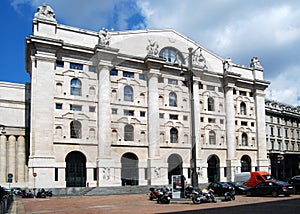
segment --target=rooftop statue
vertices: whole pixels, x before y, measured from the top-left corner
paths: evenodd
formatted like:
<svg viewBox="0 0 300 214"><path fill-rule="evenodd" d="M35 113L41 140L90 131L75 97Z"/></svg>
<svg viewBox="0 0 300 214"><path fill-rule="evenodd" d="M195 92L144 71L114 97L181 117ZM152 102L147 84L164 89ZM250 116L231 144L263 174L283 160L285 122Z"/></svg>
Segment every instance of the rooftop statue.
<svg viewBox="0 0 300 214"><path fill-rule="evenodd" d="M148 50L148 55L153 56L157 55L158 53L158 47L159 47L156 41L149 39L148 41L149 43L147 47L146 48L147 52Z"/></svg>
<svg viewBox="0 0 300 214"><path fill-rule="evenodd" d="M256 69L263 69L263 67L262 67L258 58L259 57L253 57L251 60L250 67Z"/></svg>
<svg viewBox="0 0 300 214"><path fill-rule="evenodd" d="M43 20L55 21L56 23L55 15L53 9L49 6L45 4L43 6L39 6L36 13L35 12L34 18L45 19Z"/></svg>
<svg viewBox="0 0 300 214"><path fill-rule="evenodd" d="M111 35L109 31L107 30L109 29L102 28L99 32L99 40L98 44L101 46L102 46L106 47L110 45L110 41Z"/></svg>

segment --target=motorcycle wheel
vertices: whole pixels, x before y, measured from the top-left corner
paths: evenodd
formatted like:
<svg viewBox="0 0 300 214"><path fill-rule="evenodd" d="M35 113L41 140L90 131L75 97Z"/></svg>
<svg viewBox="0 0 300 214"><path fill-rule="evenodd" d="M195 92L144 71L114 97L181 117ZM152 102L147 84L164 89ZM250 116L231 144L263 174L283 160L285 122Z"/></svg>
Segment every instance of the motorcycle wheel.
<svg viewBox="0 0 300 214"><path fill-rule="evenodd" d="M193 197L192 200L194 204L199 204L203 201L199 198L201 197Z"/></svg>

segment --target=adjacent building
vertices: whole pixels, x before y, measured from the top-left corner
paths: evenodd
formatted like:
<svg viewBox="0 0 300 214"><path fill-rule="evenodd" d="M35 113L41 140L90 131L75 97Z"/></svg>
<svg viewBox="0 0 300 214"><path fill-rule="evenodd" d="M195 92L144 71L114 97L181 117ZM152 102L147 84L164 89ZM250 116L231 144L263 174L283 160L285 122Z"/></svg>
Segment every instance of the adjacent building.
<svg viewBox="0 0 300 214"><path fill-rule="evenodd" d="M33 33L26 38L26 68L30 76L30 107L28 106L29 123L26 127L24 120L23 128L28 127L28 151L25 156L26 183L30 187L63 187L141 185L164 185L171 182L171 175L184 174L189 183L193 169L197 174L199 184L217 180L224 181L232 181L236 172L262 170L271 171L269 144L269 122L266 127L266 111L265 90L269 84L263 77L264 70L256 56L252 58L248 67L235 64L230 58L224 59L185 36L171 29L159 30L138 30L111 32L105 29L95 32L57 23L54 12L49 6L44 5L38 8L33 20ZM8 140L1 136L1 144L9 145ZM10 168L2 169L4 174L10 173ZM296 121L299 135L299 112ZM192 166L194 157L197 166ZM195 158L191 153L195 148Z"/></svg>

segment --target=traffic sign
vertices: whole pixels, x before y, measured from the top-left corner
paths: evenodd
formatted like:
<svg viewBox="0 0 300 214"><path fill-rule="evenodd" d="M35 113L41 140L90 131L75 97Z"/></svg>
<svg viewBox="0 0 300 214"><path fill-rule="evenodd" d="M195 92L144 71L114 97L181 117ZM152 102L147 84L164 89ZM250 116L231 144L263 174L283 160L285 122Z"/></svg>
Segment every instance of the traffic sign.
<svg viewBox="0 0 300 214"><path fill-rule="evenodd" d="M36 177L37 175L37 173L35 171L33 174L33 177Z"/></svg>
<svg viewBox="0 0 300 214"><path fill-rule="evenodd" d="M12 179L13 178L13 174L12 173L8 173L8 179Z"/></svg>

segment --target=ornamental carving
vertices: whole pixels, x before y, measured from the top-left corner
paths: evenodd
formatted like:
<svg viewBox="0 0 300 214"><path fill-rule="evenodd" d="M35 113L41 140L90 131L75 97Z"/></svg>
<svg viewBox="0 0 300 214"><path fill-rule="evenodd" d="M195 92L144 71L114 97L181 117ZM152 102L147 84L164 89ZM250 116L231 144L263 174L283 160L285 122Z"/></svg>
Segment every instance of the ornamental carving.
<svg viewBox="0 0 300 214"><path fill-rule="evenodd" d="M156 41L154 41L150 39L148 40L149 42L149 44L146 49L148 51L148 55L153 56L157 55L158 54L158 50L159 46Z"/></svg>

